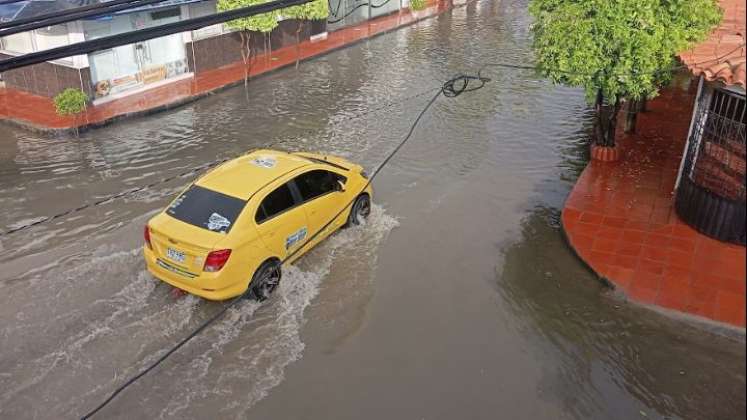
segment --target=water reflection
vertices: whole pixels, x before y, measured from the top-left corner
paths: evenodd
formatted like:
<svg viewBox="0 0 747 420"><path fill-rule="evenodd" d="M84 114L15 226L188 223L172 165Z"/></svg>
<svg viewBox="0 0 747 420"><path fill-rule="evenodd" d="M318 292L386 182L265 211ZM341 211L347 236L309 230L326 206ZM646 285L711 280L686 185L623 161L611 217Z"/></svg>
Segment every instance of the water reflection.
<svg viewBox="0 0 747 420"><path fill-rule="evenodd" d="M538 207L521 222L521 240L504 248L502 255L505 265L496 280L498 289L518 320L514 327L536 346L534 350L548 360L542 385L544 397L556 400L575 418L639 418L644 414L650 418L712 419L741 418L745 416L745 353L743 345L721 336L712 335L690 325L622 301L612 296L586 268L576 263L575 257L566 245L559 227L559 212L556 208Z"/></svg>

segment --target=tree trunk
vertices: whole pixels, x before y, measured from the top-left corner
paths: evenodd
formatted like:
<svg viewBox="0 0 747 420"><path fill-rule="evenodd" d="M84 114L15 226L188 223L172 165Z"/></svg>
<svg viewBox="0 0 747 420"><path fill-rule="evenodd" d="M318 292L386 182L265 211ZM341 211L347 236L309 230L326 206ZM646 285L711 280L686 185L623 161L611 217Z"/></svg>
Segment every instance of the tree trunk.
<svg viewBox="0 0 747 420"><path fill-rule="evenodd" d="M644 97L638 101L638 111L641 112L646 112L647 110L647 99Z"/></svg>
<svg viewBox="0 0 747 420"><path fill-rule="evenodd" d="M241 54L244 66L244 82L245 88L248 84L251 70L251 32L246 31L239 32L241 39Z"/></svg>
<svg viewBox="0 0 747 420"><path fill-rule="evenodd" d="M265 64L267 64L271 62L270 43L267 33L263 33L263 54L265 58Z"/></svg>
<svg viewBox="0 0 747 420"><path fill-rule="evenodd" d="M596 98L594 107L595 111L594 134L594 143L598 145L603 145L604 141L604 120L603 116L604 110L604 106L603 104L604 100L603 95L601 90L598 90Z"/></svg>
<svg viewBox="0 0 747 420"><path fill-rule="evenodd" d="M605 134L605 146L614 147L615 145L615 138L617 122L617 118L621 107L619 99L618 98L612 106L608 105L607 116L607 128Z"/></svg>
<svg viewBox="0 0 747 420"><path fill-rule="evenodd" d="M272 62L272 40L270 35L265 34L266 41L267 45L267 49L268 53L266 55L268 64Z"/></svg>
<svg viewBox="0 0 747 420"><path fill-rule="evenodd" d="M627 104L626 111L626 117L624 129L624 133L634 133L636 128L637 114L640 108L639 101L634 100L630 100Z"/></svg>
<svg viewBox="0 0 747 420"><path fill-rule="evenodd" d="M296 59L295 68L297 69L299 68L300 56L300 35L302 28L303 22L304 21L299 19L297 22L296 37L296 49L297 55Z"/></svg>
<svg viewBox="0 0 747 420"><path fill-rule="evenodd" d="M620 108L620 102L618 98L613 105L605 104L603 95L601 91L598 91L595 106L595 116L596 116L594 129L595 137L595 144L599 146L615 147L615 137L617 118Z"/></svg>

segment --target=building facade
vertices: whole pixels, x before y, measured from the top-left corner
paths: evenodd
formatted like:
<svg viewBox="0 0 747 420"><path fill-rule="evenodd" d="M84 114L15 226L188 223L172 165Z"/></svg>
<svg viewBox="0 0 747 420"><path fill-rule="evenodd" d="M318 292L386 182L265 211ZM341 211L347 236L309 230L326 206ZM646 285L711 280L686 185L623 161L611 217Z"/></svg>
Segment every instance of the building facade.
<svg viewBox="0 0 747 420"><path fill-rule="evenodd" d="M745 169L746 152L745 129L745 73L747 66L745 47L745 25L746 13L744 0L721 0L720 5L724 11L723 22L706 40L679 56L697 78L699 83L687 141L676 184L675 208L679 217L699 232L723 241L744 245L746 241L745 234L745 220L747 216Z"/></svg>
<svg viewBox="0 0 747 420"><path fill-rule="evenodd" d="M87 94L94 105L112 100L181 79L192 77L201 72L242 61L240 50L241 41L238 33L228 30L225 25L219 24L193 31L175 34L79 56L52 61L6 72L2 76L5 86L52 98L66 87L79 88ZM112 15L77 21L12 35L0 38L0 59L151 27L216 13L216 0L168 0L158 4L119 12ZM336 30L369 19L398 11L409 3L405 0L383 0L379 3L370 3L365 0L330 0L330 15L327 21L316 21L303 26L301 40L324 36L327 30ZM11 21L56 10L65 10L81 6L80 1L66 0L29 0L0 6L0 21ZM252 37L253 51L260 53L267 47L278 49L295 43L297 22L281 18L278 28L266 37L258 34ZM84 0L89 3L100 0Z"/></svg>

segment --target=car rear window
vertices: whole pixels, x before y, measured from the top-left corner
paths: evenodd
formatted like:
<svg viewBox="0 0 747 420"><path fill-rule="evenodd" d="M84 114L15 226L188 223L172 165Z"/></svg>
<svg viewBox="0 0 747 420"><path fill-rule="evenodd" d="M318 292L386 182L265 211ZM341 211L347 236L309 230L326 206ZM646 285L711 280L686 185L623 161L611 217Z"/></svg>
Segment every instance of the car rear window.
<svg viewBox="0 0 747 420"><path fill-rule="evenodd" d="M175 200L166 211L167 214L183 222L215 232L228 233L236 219L246 204L246 201L198 186L194 185Z"/></svg>

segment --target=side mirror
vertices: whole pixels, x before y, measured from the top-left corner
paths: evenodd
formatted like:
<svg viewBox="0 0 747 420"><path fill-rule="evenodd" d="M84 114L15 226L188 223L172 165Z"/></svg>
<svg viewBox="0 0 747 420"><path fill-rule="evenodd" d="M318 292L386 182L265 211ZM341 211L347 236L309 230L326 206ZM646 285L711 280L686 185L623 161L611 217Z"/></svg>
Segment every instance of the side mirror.
<svg viewBox="0 0 747 420"><path fill-rule="evenodd" d="M340 192L345 192L345 185L341 180L337 180L335 183L334 188L335 191Z"/></svg>

